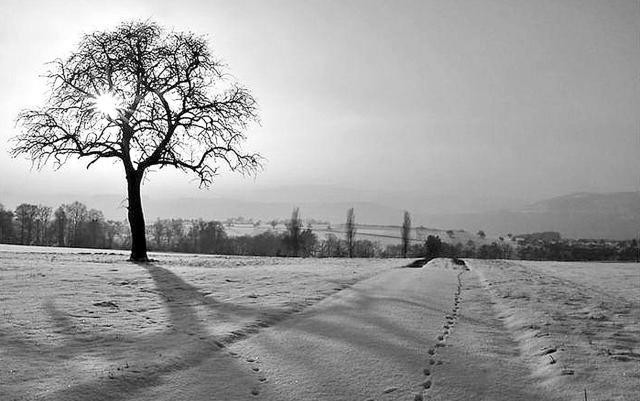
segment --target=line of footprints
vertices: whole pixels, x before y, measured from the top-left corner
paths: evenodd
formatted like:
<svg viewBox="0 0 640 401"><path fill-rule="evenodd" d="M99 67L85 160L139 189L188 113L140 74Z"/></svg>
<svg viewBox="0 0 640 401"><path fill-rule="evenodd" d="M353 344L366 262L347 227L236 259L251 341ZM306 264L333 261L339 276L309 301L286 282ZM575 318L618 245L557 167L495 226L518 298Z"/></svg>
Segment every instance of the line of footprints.
<svg viewBox="0 0 640 401"><path fill-rule="evenodd" d="M429 367L423 368L423 373L427 379L420 385L421 391L415 394L414 401L423 401L428 397L428 393L432 386L432 381L431 379L433 366L442 364L442 361L436 359L437 348L444 347L446 340L450 334L458 318L458 314L460 307L460 301L462 286L462 274L469 268L466 268L458 274L457 279L458 283L454 297L454 305L450 314L445 315L442 334L437 336L435 346L427 350L430 357L428 361ZM260 373L259 362L253 358L247 358L245 361L252 365L251 369L256 373ZM251 391L252 396L259 396L259 391L258 387L254 387ZM265 383L267 380L265 376L259 375L258 379L260 383ZM389 393L397 389L395 386L385 390L384 393ZM239 358L239 354L235 352L228 352L232 357Z"/></svg>
<svg viewBox="0 0 640 401"><path fill-rule="evenodd" d="M430 357L428 361L429 366L423 369L423 373L426 377L425 381L421 383L419 392L415 394L414 401L422 401L427 399L429 392L432 387L432 382L433 366L441 365L443 361L435 359L437 353L437 349L445 346L445 342L457 321L460 308L460 301L462 286L462 274L468 269L465 269L456 275L458 283L454 297L454 305L450 314L445 315L445 321L443 325L443 329L442 334L438 335L436 339L436 344L427 351Z"/></svg>
<svg viewBox="0 0 640 401"><path fill-rule="evenodd" d="M250 364L252 371L259 374L258 376L258 380L260 383L264 383L268 380L264 375L260 374L259 362L256 358L249 357L244 360ZM258 387L254 386L251 390L251 394L254 396L258 396L260 392ZM229 351L228 353L231 357L236 358L240 358L242 357L238 352Z"/></svg>

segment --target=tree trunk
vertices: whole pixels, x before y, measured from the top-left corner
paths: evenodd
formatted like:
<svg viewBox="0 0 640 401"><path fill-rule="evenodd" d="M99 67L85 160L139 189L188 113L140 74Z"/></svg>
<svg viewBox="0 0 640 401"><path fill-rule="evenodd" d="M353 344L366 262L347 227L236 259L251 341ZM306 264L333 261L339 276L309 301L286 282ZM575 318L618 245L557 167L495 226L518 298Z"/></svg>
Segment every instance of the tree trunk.
<svg viewBox="0 0 640 401"><path fill-rule="evenodd" d="M128 220L130 225L132 240L130 261L143 262L148 261L146 239L145 224L140 192L141 187L142 175L137 172L127 172L128 196Z"/></svg>

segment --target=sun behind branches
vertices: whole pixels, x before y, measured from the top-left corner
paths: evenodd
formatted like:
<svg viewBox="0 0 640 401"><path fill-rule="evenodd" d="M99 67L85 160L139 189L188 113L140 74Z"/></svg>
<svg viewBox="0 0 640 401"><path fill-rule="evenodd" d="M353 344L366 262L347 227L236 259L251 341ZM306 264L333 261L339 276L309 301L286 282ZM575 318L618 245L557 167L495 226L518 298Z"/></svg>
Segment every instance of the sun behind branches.
<svg viewBox="0 0 640 401"><path fill-rule="evenodd" d="M93 106L97 112L99 112L113 119L117 118L119 114L116 100L114 96L109 92L105 92L97 96L93 101Z"/></svg>

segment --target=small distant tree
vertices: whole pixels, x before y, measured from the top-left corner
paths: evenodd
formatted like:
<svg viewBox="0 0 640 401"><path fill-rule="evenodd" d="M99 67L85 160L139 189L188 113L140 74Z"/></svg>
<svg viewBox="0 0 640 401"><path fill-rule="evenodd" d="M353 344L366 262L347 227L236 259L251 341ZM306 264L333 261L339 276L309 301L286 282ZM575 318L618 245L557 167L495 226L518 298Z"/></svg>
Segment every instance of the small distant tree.
<svg viewBox="0 0 640 401"><path fill-rule="evenodd" d="M440 257L442 252L443 246L441 239L437 236L429 235L425 243L426 253L426 258L429 259Z"/></svg>
<svg viewBox="0 0 640 401"><path fill-rule="evenodd" d="M486 235L484 231L483 230L479 230L477 233L477 237L478 235L481 239L485 239L486 237Z"/></svg>
<svg viewBox="0 0 640 401"><path fill-rule="evenodd" d="M287 232L285 240L291 251L293 256L300 256L301 244L301 236L302 228L303 224L299 212L299 208L295 207L292 212L291 218L287 224Z"/></svg>
<svg viewBox="0 0 640 401"><path fill-rule="evenodd" d="M313 256L316 250L317 244L317 236L313 232L311 228L307 228L300 233L300 250L301 256L306 257Z"/></svg>
<svg viewBox="0 0 640 401"><path fill-rule="evenodd" d="M356 229L355 217L354 208L350 208L347 213L347 217L345 227L345 235L346 239L347 251L349 258L352 258L354 253Z"/></svg>
<svg viewBox="0 0 640 401"><path fill-rule="evenodd" d="M89 33L83 36L75 50L67 58L54 60L47 75L51 95L42 108L22 111L17 118L23 132L15 139L12 155L26 154L38 168L51 161L58 168L73 156L88 160L87 168L103 158L121 162L127 182L128 218L131 234L131 261L148 261L144 216L141 197L141 185L149 171L169 166L195 175L203 187L209 187L221 165L242 173L255 173L260 166L260 155L244 152L241 148L249 122L257 120L256 102L248 90L234 82L230 82L223 63L212 54L204 37L188 32L167 31L154 22L124 22L113 30Z"/></svg>
<svg viewBox="0 0 640 401"><path fill-rule="evenodd" d="M403 222L401 230L402 244L402 254L404 258L406 258L409 247L411 227L411 219L410 215L408 211L404 211L404 215Z"/></svg>

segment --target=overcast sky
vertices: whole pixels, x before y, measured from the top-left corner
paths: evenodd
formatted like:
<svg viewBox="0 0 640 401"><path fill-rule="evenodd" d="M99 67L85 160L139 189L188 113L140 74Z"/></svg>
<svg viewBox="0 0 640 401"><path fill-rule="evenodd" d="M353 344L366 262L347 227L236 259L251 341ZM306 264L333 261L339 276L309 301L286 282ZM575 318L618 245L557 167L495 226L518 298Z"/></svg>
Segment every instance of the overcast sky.
<svg viewBox="0 0 640 401"><path fill-rule="evenodd" d="M13 119L21 108L38 105L43 99L45 63L72 51L82 33L113 27L123 19L152 19L166 26L209 35L213 52L227 62L230 71L253 92L260 105L262 125L251 128L246 148L260 152L268 159L265 171L254 180L225 174L209 192L201 192L189 177L167 172L152 174L142 193L151 196L227 196L284 185L315 184L376 191L410 189L427 196L538 199L582 191L632 191L640 189L640 1L368 1L55 1L1 0L0 5L0 167L0 197L25 193L25 201L37 201L51 193L125 194L123 168L106 162L96 164L88 171L78 162L56 170L31 171L29 161L9 158L7 139L17 134Z"/></svg>

